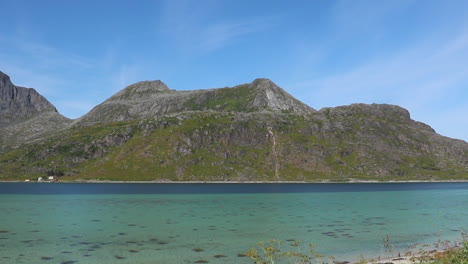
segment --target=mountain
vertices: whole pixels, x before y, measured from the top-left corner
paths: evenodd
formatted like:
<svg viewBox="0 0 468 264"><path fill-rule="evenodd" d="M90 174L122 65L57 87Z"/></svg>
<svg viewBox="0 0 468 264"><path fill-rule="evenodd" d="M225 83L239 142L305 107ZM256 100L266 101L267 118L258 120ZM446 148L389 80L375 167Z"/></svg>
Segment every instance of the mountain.
<svg viewBox="0 0 468 264"><path fill-rule="evenodd" d="M15 139L18 143L13 147L0 149L0 179L21 179L49 175L63 176L63 180L95 179L120 180L163 180L185 181L192 180L251 181L255 180L348 181L355 179L387 181L398 180L431 180L468 179L468 143L439 135L428 125L412 120L408 111L398 106L383 104L358 104L315 110L296 99L268 79L257 79L250 83L225 88L188 91L171 90L162 81L145 81L130 85L108 99L77 120L56 121L57 126L49 129L47 134L31 140ZM18 124L29 126L28 122L35 122L33 118L22 121L24 117L18 117ZM45 120L50 120L46 114L40 114Z"/></svg>
<svg viewBox="0 0 468 264"><path fill-rule="evenodd" d="M57 112L56 108L33 88L27 88L15 86L10 80L9 76L0 71L0 127L8 125L12 123L21 121L43 112Z"/></svg>
<svg viewBox="0 0 468 264"><path fill-rule="evenodd" d="M72 121L59 114L56 108L48 100L38 93L35 89L16 86L12 83L9 76L0 71L0 128L2 133L0 135L0 150L6 147L26 142L43 137L64 127Z"/></svg>
<svg viewBox="0 0 468 264"><path fill-rule="evenodd" d="M168 114L192 111L250 112L260 111L287 112L293 113L310 112L315 110L304 104L290 95L271 81L267 79L256 79L252 83L240 85L230 88L210 89L206 90L184 91L180 91L170 90L161 80L153 81L144 81L128 86L93 109L87 114L79 119L76 123L82 125L90 125L98 123L150 118L161 117Z"/></svg>

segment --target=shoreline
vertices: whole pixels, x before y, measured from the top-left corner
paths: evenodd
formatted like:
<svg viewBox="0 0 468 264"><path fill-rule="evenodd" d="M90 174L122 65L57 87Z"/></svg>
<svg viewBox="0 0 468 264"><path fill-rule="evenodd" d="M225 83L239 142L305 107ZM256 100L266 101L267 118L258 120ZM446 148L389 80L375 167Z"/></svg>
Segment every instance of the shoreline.
<svg viewBox="0 0 468 264"><path fill-rule="evenodd" d="M422 263L422 264L437 260L444 256L448 253L454 250L460 250L464 248L460 246L452 246L445 249L440 250L434 249L427 251L426 253L407 256L398 256L386 258L381 258L377 260L369 260L364 264L384 264L388 263L397 264L413 264Z"/></svg>
<svg viewBox="0 0 468 264"><path fill-rule="evenodd" d="M146 183L151 184L367 184L374 184L378 183L381 184L404 183L468 183L468 180L462 180L464 179L456 180L407 180L403 181L393 180L389 181L369 180L360 180L352 179L348 181L335 181L331 180L313 181L178 181L164 180L142 181L101 180L97 179L83 180L85 179L76 179L78 180L69 181L67 180L59 181L59 183L97 183L136 184ZM37 181L11 180L0 180L0 183L37 183ZM48 181L44 181L43 183L51 183Z"/></svg>

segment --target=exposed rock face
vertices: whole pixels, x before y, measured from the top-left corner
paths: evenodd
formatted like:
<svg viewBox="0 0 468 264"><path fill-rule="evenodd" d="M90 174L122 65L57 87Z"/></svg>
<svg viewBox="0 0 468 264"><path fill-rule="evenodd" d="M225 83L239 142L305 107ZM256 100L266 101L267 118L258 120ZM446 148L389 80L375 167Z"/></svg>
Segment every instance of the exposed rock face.
<svg viewBox="0 0 468 264"><path fill-rule="evenodd" d="M83 125L90 125L98 123L151 118L157 118L169 114L181 112L207 110L227 112L241 112L264 111L279 112L284 111L292 113L307 113L315 111L315 110L296 99L268 79L256 79L252 83L240 85L230 88L225 88L189 91L180 91L170 90L162 81L147 81L136 83L125 88L101 104L97 106L84 116L75 122L76 124Z"/></svg>
<svg viewBox="0 0 468 264"><path fill-rule="evenodd" d="M159 97L160 93L169 92L171 91L160 79L155 81L144 81L133 84L127 87L111 97L107 100L108 102L113 101L147 101Z"/></svg>
<svg viewBox="0 0 468 264"><path fill-rule="evenodd" d="M67 127L71 122L71 120L63 116L57 112L44 112L21 122L15 123L1 128L0 141L0 154L4 148L21 145L22 144L47 137L59 132Z"/></svg>
<svg viewBox="0 0 468 264"><path fill-rule="evenodd" d="M0 71L0 126L1 130L0 137L0 152L7 147L9 147L24 143L50 135L66 127L72 121L58 113L57 109L45 98L34 89L15 86L11 81L9 76Z"/></svg>
<svg viewBox="0 0 468 264"><path fill-rule="evenodd" d="M438 134L428 125L411 119L408 110L398 106L385 104L351 104L353 105L321 109L317 116L322 123L321 130L331 142L340 142L342 150L336 158L336 166L347 165L350 175L359 171L363 174L373 173L380 176L391 175L400 176L405 175L411 170L418 167L427 170L427 175L433 175L452 167L457 167L463 175L468 172L468 143L464 141L445 137Z"/></svg>
<svg viewBox="0 0 468 264"><path fill-rule="evenodd" d="M0 71L0 127L29 118L41 112L57 112L56 108L33 88L27 88L15 86L10 80L9 76Z"/></svg>
<svg viewBox="0 0 468 264"><path fill-rule="evenodd" d="M305 112L309 112L313 111L313 109L299 101L292 96L281 88L268 79L256 79L249 85L256 91L256 95L254 99L251 103L250 108L261 110L266 109L274 111L285 111L295 113Z"/></svg>

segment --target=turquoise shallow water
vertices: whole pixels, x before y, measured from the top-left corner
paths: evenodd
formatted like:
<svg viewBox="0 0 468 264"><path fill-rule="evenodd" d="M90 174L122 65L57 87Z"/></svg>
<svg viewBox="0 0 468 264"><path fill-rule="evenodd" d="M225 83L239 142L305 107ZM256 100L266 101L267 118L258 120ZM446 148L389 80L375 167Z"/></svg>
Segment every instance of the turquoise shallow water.
<svg viewBox="0 0 468 264"><path fill-rule="evenodd" d="M177 185L166 185L153 192L144 189L144 194L138 194L135 185L119 184L110 191L99 192L99 185L45 184L0 185L0 208L1 212L0 231L0 263L143 263L193 263L203 260L213 263L252 263L249 259L240 255L260 241L275 239L284 241L283 250L301 250L289 244L301 239L304 251L309 243L315 243L320 253L336 256L340 260L355 260L361 253L370 258L384 254L382 240L388 233L395 252L401 252L414 243L434 243L440 239L452 239L460 237L461 230L468 231L468 184L446 185L415 185L409 189L402 185L371 185L333 188L329 187L300 187L300 192L291 191L291 185L284 188L277 184L266 192L260 184L250 188L247 193L242 193L242 186L234 187L239 191L223 193L223 185L209 185L183 192L177 191Z"/></svg>

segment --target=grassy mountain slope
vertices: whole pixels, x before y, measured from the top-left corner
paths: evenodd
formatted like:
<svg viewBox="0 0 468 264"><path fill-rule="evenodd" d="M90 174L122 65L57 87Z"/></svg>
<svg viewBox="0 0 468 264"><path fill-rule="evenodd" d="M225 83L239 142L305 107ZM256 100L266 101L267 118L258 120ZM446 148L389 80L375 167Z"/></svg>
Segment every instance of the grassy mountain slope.
<svg viewBox="0 0 468 264"><path fill-rule="evenodd" d="M31 144L27 144L6 153L0 154L0 179L19 179L48 175L64 175L64 179L159 180L318 180L327 179L341 181L350 179L399 180L468 179L468 146L466 142L445 138L438 135L427 125L411 120L407 111L399 107L387 105L359 105L324 109L314 112L297 114L277 112L244 112L189 111L152 119L121 121L87 126L76 126L57 135Z"/></svg>
<svg viewBox="0 0 468 264"><path fill-rule="evenodd" d="M190 91L173 91L160 81L145 81L128 86L77 120L70 120L60 115L50 103L34 90L14 86L7 75L0 72L0 101L5 118L0 132L0 180L17 180L49 175L57 175L69 180L88 179L128 180L235 180L239 181L260 180L302 180L306 181L327 180L343 181L351 179L400 180L468 179L468 143L440 136L429 126L411 119L407 110L397 106L356 104L317 111L299 101L268 79L257 79L250 83L225 88Z"/></svg>

